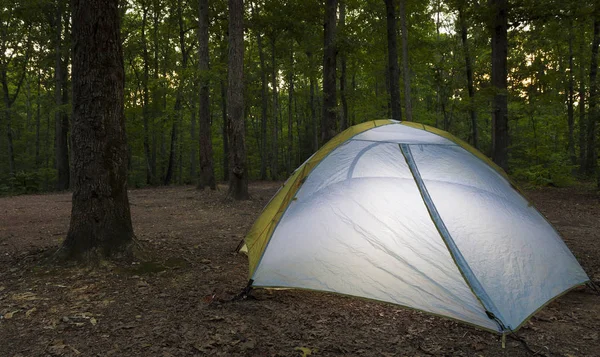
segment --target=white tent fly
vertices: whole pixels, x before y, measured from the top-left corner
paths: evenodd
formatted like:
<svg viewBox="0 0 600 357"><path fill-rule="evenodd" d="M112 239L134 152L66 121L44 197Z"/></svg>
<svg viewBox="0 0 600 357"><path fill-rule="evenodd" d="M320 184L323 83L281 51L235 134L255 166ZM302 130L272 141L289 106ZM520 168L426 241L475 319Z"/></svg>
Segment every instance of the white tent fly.
<svg viewBox="0 0 600 357"><path fill-rule="evenodd" d="M540 213L521 195L503 171L476 150L445 132L419 124L386 120L378 120L351 127L330 141L294 172L266 207L245 239L250 265L250 284L255 287L299 288L331 292L387 302L462 321L487 330L503 333L515 330L534 313L553 299L574 287L590 280L559 235Z"/></svg>

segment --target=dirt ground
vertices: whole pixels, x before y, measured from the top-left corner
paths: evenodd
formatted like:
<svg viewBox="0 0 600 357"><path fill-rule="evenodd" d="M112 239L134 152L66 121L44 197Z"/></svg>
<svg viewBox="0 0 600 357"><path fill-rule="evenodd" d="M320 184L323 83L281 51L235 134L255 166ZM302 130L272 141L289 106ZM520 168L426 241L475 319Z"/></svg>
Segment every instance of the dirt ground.
<svg viewBox="0 0 600 357"><path fill-rule="evenodd" d="M580 288L565 295L542 310L518 333L527 344L509 338L503 350L499 337L462 324L389 305L329 294L300 291L254 291L255 299L230 302L224 301L241 291L247 281L247 258L234 252L238 243L278 186L274 183L253 183L251 187L252 200L239 203L225 202L225 187L215 192L200 192L191 187L182 187L134 190L129 192L136 235L157 256L153 261L124 265L104 264L93 269L77 266L58 266L47 262L46 256L56 248L67 232L70 206L70 194L31 195L0 199L0 356L364 356L600 356L600 297L588 288ZM566 242L593 280L600 281L600 195L588 187L564 189L546 189L527 192L534 203L564 235Z"/></svg>

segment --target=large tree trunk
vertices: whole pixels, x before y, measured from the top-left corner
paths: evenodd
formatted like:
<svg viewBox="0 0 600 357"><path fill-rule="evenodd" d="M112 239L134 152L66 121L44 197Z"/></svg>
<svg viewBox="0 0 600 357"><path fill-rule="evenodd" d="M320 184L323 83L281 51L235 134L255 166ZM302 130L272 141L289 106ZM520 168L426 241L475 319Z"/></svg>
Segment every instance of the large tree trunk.
<svg viewBox="0 0 600 357"><path fill-rule="evenodd" d="M248 176L246 158L244 119L243 76L244 46L244 34L243 23L244 9L243 0L229 0L229 43L227 100L228 104L228 131L230 148L229 155L229 185L228 196L237 200L248 199Z"/></svg>
<svg viewBox="0 0 600 357"><path fill-rule="evenodd" d="M72 130L73 158L73 192L71 217L69 231L59 253L65 258L93 260L103 257L129 257L134 238L127 192L127 148L125 140L124 105L124 71L119 22L118 0L73 0L73 62L72 67L73 89L73 126Z"/></svg>
<svg viewBox="0 0 600 357"><path fill-rule="evenodd" d="M403 70L405 105L405 113L407 121L412 121L411 86L410 77L410 73L408 57L408 35L405 4L406 6L406 0L400 0L400 4L399 8L400 12L400 18L402 34L402 48L403 54L402 58L403 62Z"/></svg>
<svg viewBox="0 0 600 357"><path fill-rule="evenodd" d="M569 29L569 36L568 43L569 51L568 96L567 110L568 114L568 151L571 162L573 165L577 165L577 159L575 151L574 132L574 126L575 122L574 113L574 70L573 41L573 37L572 30L573 32L572 20L570 20Z"/></svg>
<svg viewBox="0 0 600 357"><path fill-rule="evenodd" d="M211 132L210 104L209 95L210 90L209 73L209 11L208 0L199 0L199 29L198 33L199 43L199 52L200 95L199 107L200 105L199 120L200 172L197 188L202 190L207 185L210 189L215 190L216 186L213 164L213 156Z"/></svg>
<svg viewBox="0 0 600 357"><path fill-rule="evenodd" d="M387 35L388 59L389 89L391 114L393 120L402 120L399 80L398 50L397 45L396 15L395 1L393 0L385 0L387 23Z"/></svg>
<svg viewBox="0 0 600 357"><path fill-rule="evenodd" d="M465 65L467 81L467 86L469 98L469 110L471 122L472 138L473 146L478 149L479 145L478 141L477 113L475 107L474 99L475 93L473 79L473 72L468 40L468 30L463 7L465 3L460 3L458 15L462 42L464 51Z"/></svg>
<svg viewBox="0 0 600 357"><path fill-rule="evenodd" d="M68 116L64 109L63 95L66 78L66 67L63 61L62 36L63 12L63 0L57 0L56 4L55 31L55 103L56 107L55 116L55 163L58 177L56 185L57 190L66 190L69 188L70 174L69 170L68 141Z"/></svg>
<svg viewBox="0 0 600 357"><path fill-rule="evenodd" d="M340 60L341 62L340 67L341 71L340 76L340 98L342 106L341 116L340 121L340 131L345 130L348 126L348 114L347 91L347 61L346 50L344 49L341 53ZM339 32L343 34L343 36L347 36L345 29L346 15L346 0L340 0L339 9L340 18L339 19Z"/></svg>
<svg viewBox="0 0 600 357"><path fill-rule="evenodd" d="M260 176L261 180L267 180L267 142L268 144L267 137L268 104L267 91L267 77L263 44L262 41L262 34L257 32L257 43L259 55L261 82L261 127L260 148L261 150L260 155L261 159Z"/></svg>
<svg viewBox="0 0 600 357"><path fill-rule="evenodd" d="M598 115L597 103L598 87L597 79L598 67L598 51L600 44L600 14L596 13L595 15L591 56L591 64L589 77L590 83L589 112L588 116L587 131L586 169L586 174L590 175L594 175L597 165L596 134L596 123Z"/></svg>
<svg viewBox="0 0 600 357"><path fill-rule="evenodd" d="M493 13L491 26L492 36L491 44L492 48L492 71L491 82L495 92L492 103L492 143L493 159L496 164L505 170L508 168L508 151L509 135L508 130L507 85L507 54L508 50L507 41L507 30L508 26L507 15L507 0L490 0L489 3L492 9Z"/></svg>
<svg viewBox="0 0 600 357"><path fill-rule="evenodd" d="M337 50L336 41L336 24L337 0L325 0L324 40L323 75L323 114L321 139L321 143L325 143L335 136L337 129L337 103L336 84L337 80L336 75L336 54Z"/></svg>

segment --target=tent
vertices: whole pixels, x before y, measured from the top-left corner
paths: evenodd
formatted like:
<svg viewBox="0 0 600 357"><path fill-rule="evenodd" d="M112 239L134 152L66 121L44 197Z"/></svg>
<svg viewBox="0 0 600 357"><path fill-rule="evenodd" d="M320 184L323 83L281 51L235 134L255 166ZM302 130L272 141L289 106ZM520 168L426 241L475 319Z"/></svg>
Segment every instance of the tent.
<svg viewBox="0 0 600 357"><path fill-rule="evenodd" d="M271 288L296 288L331 292L386 302L457 320L502 334L516 330L533 314L552 300L573 288L589 281L588 277L552 226L520 193L503 171L477 150L446 132L417 123L388 120L376 120L353 126L333 138L296 170L267 205L245 238L245 246L249 259L249 286Z"/></svg>

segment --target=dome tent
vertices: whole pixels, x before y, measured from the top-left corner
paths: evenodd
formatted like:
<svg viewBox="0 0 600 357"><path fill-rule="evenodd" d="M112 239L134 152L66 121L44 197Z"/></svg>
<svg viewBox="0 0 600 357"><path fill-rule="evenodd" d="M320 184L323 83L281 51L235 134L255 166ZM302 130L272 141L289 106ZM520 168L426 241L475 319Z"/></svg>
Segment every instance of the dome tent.
<svg viewBox="0 0 600 357"><path fill-rule="evenodd" d="M462 321L490 331L505 333L518 329L530 316L557 296L590 280L552 226L518 191L504 172L478 151L446 132L420 124L390 120L376 120L353 126L333 138L297 169L269 202L244 239L249 259L249 286L271 288L297 288L331 292L387 302Z"/></svg>

